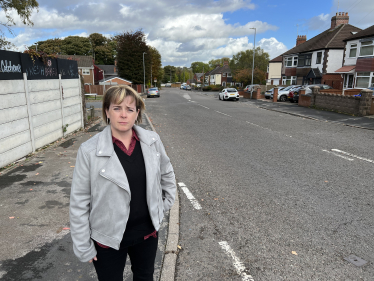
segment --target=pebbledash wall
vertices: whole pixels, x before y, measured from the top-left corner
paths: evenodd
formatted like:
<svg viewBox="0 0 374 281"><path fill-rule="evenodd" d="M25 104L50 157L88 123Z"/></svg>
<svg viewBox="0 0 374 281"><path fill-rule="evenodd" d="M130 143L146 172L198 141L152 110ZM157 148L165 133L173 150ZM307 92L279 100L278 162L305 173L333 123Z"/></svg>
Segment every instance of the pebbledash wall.
<svg viewBox="0 0 374 281"><path fill-rule="evenodd" d="M5 51L0 51L0 167L7 165L64 136L84 126L80 83L77 62L63 59L48 59L45 63L37 58L33 60L27 54Z"/></svg>

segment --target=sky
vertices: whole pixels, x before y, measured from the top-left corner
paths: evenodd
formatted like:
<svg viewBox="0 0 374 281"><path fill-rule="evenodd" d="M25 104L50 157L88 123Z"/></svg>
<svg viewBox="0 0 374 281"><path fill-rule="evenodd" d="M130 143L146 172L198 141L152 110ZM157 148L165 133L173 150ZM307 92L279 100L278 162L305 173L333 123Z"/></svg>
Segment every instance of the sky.
<svg viewBox="0 0 374 281"><path fill-rule="evenodd" d="M161 55L163 65L184 66L189 67L192 62L199 61L207 62L212 59L231 57L241 51L253 48L255 30L250 28L256 28L255 44L269 53L271 59L276 57L295 46L297 35L306 35L308 39L312 38L330 27L331 19L337 12L348 12L350 24L363 29L374 25L374 0L316 0L312 1L300 0L194 0L120 0L66 0L62 1L38 0L39 6L38 11L33 12L31 18L34 23L32 27L24 26L15 12L11 12L16 21L16 26L13 27L14 35L10 34L3 28L6 37L16 46L18 51L23 51L25 47L39 41L54 38L63 38L70 35L87 36L92 33L97 32L109 37L128 31L143 30L147 37L147 44L157 48ZM4 11L0 10L0 22L5 22L5 16Z"/></svg>

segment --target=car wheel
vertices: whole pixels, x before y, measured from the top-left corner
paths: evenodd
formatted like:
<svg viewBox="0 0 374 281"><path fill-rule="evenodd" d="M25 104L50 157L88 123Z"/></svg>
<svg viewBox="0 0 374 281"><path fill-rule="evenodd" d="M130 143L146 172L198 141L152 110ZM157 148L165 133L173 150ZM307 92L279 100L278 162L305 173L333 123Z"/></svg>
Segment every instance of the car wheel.
<svg viewBox="0 0 374 281"><path fill-rule="evenodd" d="M285 102L287 99L288 98L284 95L283 94L280 98L281 103L282 102Z"/></svg>
<svg viewBox="0 0 374 281"><path fill-rule="evenodd" d="M294 103L294 100L290 100L291 103Z"/></svg>
<svg viewBox="0 0 374 281"><path fill-rule="evenodd" d="M219 96L219 100L221 100L220 94Z"/></svg>
<svg viewBox="0 0 374 281"><path fill-rule="evenodd" d="M239 101L239 98L236 98L236 101Z"/></svg>

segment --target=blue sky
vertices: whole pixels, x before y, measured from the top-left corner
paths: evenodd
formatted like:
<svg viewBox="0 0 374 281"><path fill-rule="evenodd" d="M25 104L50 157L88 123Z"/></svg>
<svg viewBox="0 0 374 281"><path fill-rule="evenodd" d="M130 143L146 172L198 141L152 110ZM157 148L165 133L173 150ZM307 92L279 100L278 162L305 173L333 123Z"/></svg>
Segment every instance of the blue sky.
<svg viewBox="0 0 374 281"><path fill-rule="evenodd" d="M41 40L72 35L87 36L95 31L110 36L126 31L141 29L146 33L148 44L157 48L161 52L163 65L188 66L194 61L204 61L224 57L230 57L238 52L253 47L253 31L250 27L257 27L256 45L261 47L270 54L271 59L278 56L295 45L297 35L307 35L307 39L311 38L330 27L331 18L336 12L339 4L339 12L348 12L350 17L350 24L362 28L366 28L374 24L374 0L320 0L310 1L238 0L128 0L69 0L61 1L39 0L39 11L33 13L32 18L34 22L34 27L25 27L16 19L17 24L14 28L15 37L6 33L7 37L16 45L19 51L23 51L25 46ZM0 10L0 21L4 23L4 13Z"/></svg>

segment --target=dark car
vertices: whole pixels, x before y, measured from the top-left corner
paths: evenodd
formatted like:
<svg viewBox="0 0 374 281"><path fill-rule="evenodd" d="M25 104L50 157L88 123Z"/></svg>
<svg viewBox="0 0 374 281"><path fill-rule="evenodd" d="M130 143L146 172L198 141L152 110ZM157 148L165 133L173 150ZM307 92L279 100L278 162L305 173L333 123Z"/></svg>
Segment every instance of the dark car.
<svg viewBox="0 0 374 281"><path fill-rule="evenodd" d="M294 93L299 90L302 86L296 88L294 88L289 92L287 97L290 102L293 103L294 101Z"/></svg>

